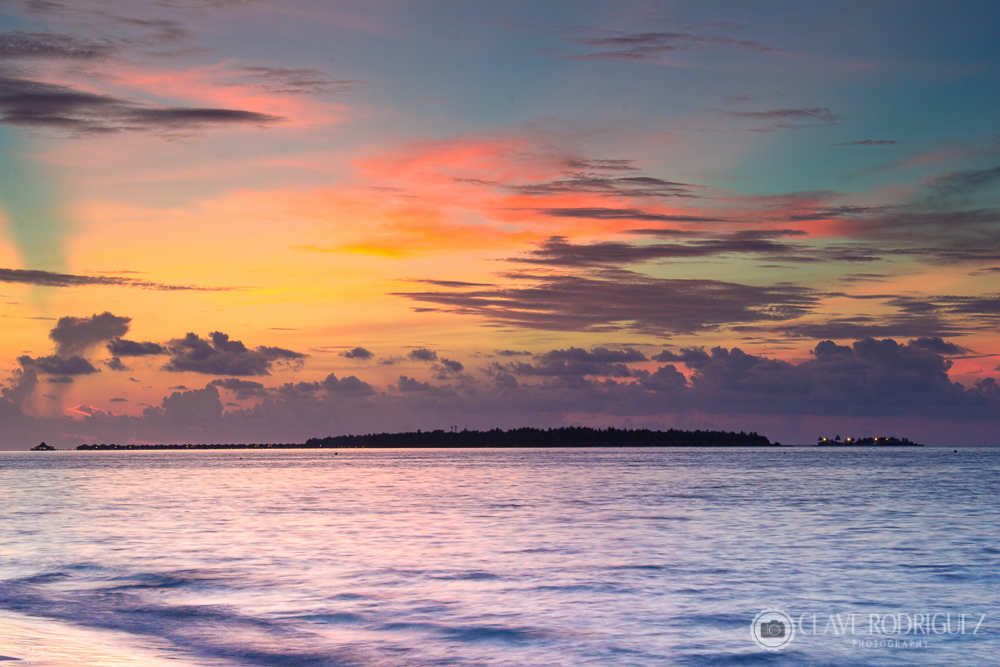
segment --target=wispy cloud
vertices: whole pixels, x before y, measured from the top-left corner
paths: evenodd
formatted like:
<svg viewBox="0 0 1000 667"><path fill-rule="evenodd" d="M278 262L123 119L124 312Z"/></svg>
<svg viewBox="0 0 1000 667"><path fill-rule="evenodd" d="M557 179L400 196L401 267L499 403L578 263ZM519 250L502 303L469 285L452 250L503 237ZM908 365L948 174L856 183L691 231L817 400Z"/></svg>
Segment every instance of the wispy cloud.
<svg viewBox="0 0 1000 667"><path fill-rule="evenodd" d="M221 287L208 287L164 284L145 280L115 276L100 275L94 276L85 276L47 271L0 268L0 283L15 283L51 287L104 286L117 286L166 291L227 291L237 288Z"/></svg>
<svg viewBox="0 0 1000 667"><path fill-rule="evenodd" d="M766 45L754 40L739 39L707 32L679 31L662 31L640 32L590 30L563 30L559 33L573 44L589 49L586 53L563 56L569 60L649 62L654 63L669 63L665 56L680 52L718 47L760 53L782 53L782 49Z"/></svg>
<svg viewBox="0 0 1000 667"><path fill-rule="evenodd" d="M159 106L107 95L88 92L69 86L9 76L0 76L0 124L65 131L71 134L94 134L128 132L177 133L196 131L212 126L227 125L262 125L282 120L277 116L240 109Z"/></svg>
<svg viewBox="0 0 1000 667"><path fill-rule="evenodd" d="M793 129L817 127L836 125L842 117L826 107L810 107L808 108L787 108L756 111L715 110L721 116L742 120L763 121L768 124L752 128L751 131L772 131L780 129Z"/></svg>
<svg viewBox="0 0 1000 667"><path fill-rule="evenodd" d="M487 289L461 291L405 292L395 294L422 303L432 303L450 312L477 316L491 322L520 328L562 331L632 331L651 334L690 333L715 329L721 326L745 322L786 320L798 317L810 311L819 302L816 293L808 288L785 284L757 286L711 280L658 279L623 270L606 270L587 275L556 275L508 274L514 284Z"/></svg>
<svg viewBox="0 0 1000 667"><path fill-rule="evenodd" d="M65 34L43 32L39 33L14 31L0 34L0 59L14 60L19 59L47 59L90 60L108 57L120 47L110 39L96 40Z"/></svg>
<svg viewBox="0 0 1000 667"><path fill-rule="evenodd" d="M249 85L274 94L332 94L346 92L368 82L358 79L345 80L332 78L320 70L309 68L290 68L267 66L244 66L237 68L240 85Z"/></svg>
<svg viewBox="0 0 1000 667"><path fill-rule="evenodd" d="M834 146L871 146L892 145L896 145L898 142L894 140L874 140L868 139L864 140L851 142L846 142L831 144Z"/></svg>

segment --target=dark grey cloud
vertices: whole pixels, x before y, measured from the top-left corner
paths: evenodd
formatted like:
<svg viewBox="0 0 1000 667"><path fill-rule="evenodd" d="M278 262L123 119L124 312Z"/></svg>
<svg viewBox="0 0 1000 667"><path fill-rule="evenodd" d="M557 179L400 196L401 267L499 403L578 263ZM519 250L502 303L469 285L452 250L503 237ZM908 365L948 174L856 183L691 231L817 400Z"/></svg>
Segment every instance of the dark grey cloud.
<svg viewBox="0 0 1000 667"><path fill-rule="evenodd" d="M176 391L162 400L160 407L148 407L143 412L143 416L153 422L159 416L174 424L186 424L188 427L218 422L222 416L223 407L217 387L210 385L202 389L183 391Z"/></svg>
<svg viewBox="0 0 1000 667"><path fill-rule="evenodd" d="M288 383L272 389L257 405L225 411L216 384L195 391L179 390L136 418L94 411L83 423L65 418L42 418L25 415L11 397L31 395L38 385L34 370L26 369L9 381L0 400L1 442L6 448L44 439L58 446L76 446L81 432L91 433L96 441L121 442L140 431L147 439L163 442L300 442L314 435L441 428L442 423L472 428L567 425L583 413L606 416L610 420L636 419L666 427L755 430L786 443L809 444L837 423L836 429L880 433L893 424L905 423L910 438L930 444L966 444L991 439L1000 423L1000 384L988 376L962 386L948 378L951 361L924 343L869 338L845 344L825 340L815 345L809 360L791 363L734 348L687 348L657 354L664 363L655 369L633 368L630 377L522 376L521 381L508 371L492 371L482 381L469 377L456 387L436 386L403 375L392 392L359 395L318 388L319 382Z"/></svg>
<svg viewBox="0 0 1000 667"><path fill-rule="evenodd" d="M109 399L108 398L109 402L124 403L129 402L129 400L125 398L119 397L114 397Z"/></svg>
<svg viewBox="0 0 1000 667"><path fill-rule="evenodd" d="M488 286L488 284L472 282L447 280L440 280L421 279L413 281L422 283L429 284L441 287L448 287L452 288L463 287Z"/></svg>
<svg viewBox="0 0 1000 667"><path fill-rule="evenodd" d="M989 408L991 399L979 389L968 390L950 380L947 373L952 364L936 348L954 349L945 341L912 341L904 346L892 339L863 338L850 345L841 345L829 340L818 343L812 352L812 358L797 364L746 353L738 348L717 347L708 352L701 348L688 348L676 353L665 351L653 358L658 360L681 362L694 372L689 386L678 400L689 407L720 412L739 410L763 413L830 415L884 415L912 413L917 410L931 410L942 413L952 410L971 411L996 410L1000 402Z"/></svg>
<svg viewBox="0 0 1000 667"><path fill-rule="evenodd" d="M795 222L834 219L857 218L870 218L874 216L883 215L899 209L899 206L873 206L842 205L838 206L806 207L814 209L804 213L798 213L788 216L786 220ZM798 206L795 208L803 208Z"/></svg>
<svg viewBox="0 0 1000 667"><path fill-rule="evenodd" d="M131 318L113 315L110 311L88 317L61 317L54 328L49 332L49 338L55 342L57 347L57 352L61 355L80 353L93 346L118 337L125 335L129 329Z"/></svg>
<svg viewBox="0 0 1000 667"><path fill-rule="evenodd" d="M410 359L420 361L430 362L438 359L436 352L425 348L416 348L418 349L411 350L408 355Z"/></svg>
<svg viewBox="0 0 1000 667"><path fill-rule="evenodd" d="M517 185L507 185L506 189L517 194L532 196L548 196L571 193L576 194L590 194L620 197L693 198L697 196L695 186L653 177L643 176L612 177L588 173L569 174L564 178L549 181Z"/></svg>
<svg viewBox="0 0 1000 667"><path fill-rule="evenodd" d="M368 360L374 357L373 353L365 348L361 347L355 347L353 349L339 353L339 356L351 359Z"/></svg>
<svg viewBox="0 0 1000 667"><path fill-rule="evenodd" d="M924 337L914 340L910 340L907 344L908 346L927 350L942 355L958 355L970 353L971 350L951 342L945 341L939 337Z"/></svg>
<svg viewBox="0 0 1000 667"><path fill-rule="evenodd" d="M232 288L212 288L192 286L171 285L118 276L84 276L37 270L29 270L0 268L0 282L53 287L96 286L120 286L169 291L182 290L205 291L224 291Z"/></svg>
<svg viewBox="0 0 1000 667"><path fill-rule="evenodd" d="M902 313L885 315L876 317L864 315L849 317L835 317L813 322L781 323L772 327L745 325L733 327L734 331L742 333L761 332L778 333L783 336L818 339L854 339L868 337L926 337L959 336L969 333L970 327L960 323L955 323L936 315Z"/></svg>
<svg viewBox="0 0 1000 667"><path fill-rule="evenodd" d="M33 369L29 367L16 370L13 376L11 385L0 388L0 395L4 400L16 405L22 404L33 392L39 383L37 372Z"/></svg>
<svg viewBox="0 0 1000 667"><path fill-rule="evenodd" d="M172 340L167 346L171 355L170 361L164 366L164 370L175 372L192 372L215 375L246 376L256 376L269 375L274 363L285 363L297 368L306 355L278 347L260 346L254 349L247 348L241 341L231 340L227 334L220 332L212 332L208 339L202 339L194 333L188 333L184 338Z"/></svg>
<svg viewBox="0 0 1000 667"><path fill-rule="evenodd" d="M721 222L722 220L718 218L683 215L656 214L633 208L576 207L572 208L546 208L532 209L540 214L548 217L565 218L600 219L677 222Z"/></svg>
<svg viewBox="0 0 1000 667"><path fill-rule="evenodd" d="M455 360L451 360L446 358L441 358L439 364L434 368L447 373L459 373L464 370L464 366L462 363Z"/></svg>
<svg viewBox="0 0 1000 667"><path fill-rule="evenodd" d="M927 188L934 197L955 197L967 195L992 186L1000 182L1000 166L994 168L954 171L937 177L928 182Z"/></svg>
<svg viewBox="0 0 1000 667"><path fill-rule="evenodd" d="M429 382L421 382L413 378L402 375L398 379L397 387L400 392L406 393L430 391L432 388Z"/></svg>
<svg viewBox="0 0 1000 667"><path fill-rule="evenodd" d="M759 121L766 124L750 128L754 132L767 132L784 129L793 129L832 126L839 123L841 116L824 107L811 107L809 108L789 108L752 111L716 110L719 115L740 120Z"/></svg>
<svg viewBox="0 0 1000 667"><path fill-rule="evenodd" d="M681 392L688 386L687 378L672 365L665 365L652 372L641 369L633 371L633 375L637 378L638 385L643 389L655 392Z"/></svg>
<svg viewBox="0 0 1000 667"><path fill-rule="evenodd" d="M358 79L347 80L331 78L322 71L310 68L292 68L261 66L245 66L237 69L240 73L239 80L241 84L249 84L273 94L292 94L343 93L368 82Z"/></svg>
<svg viewBox="0 0 1000 667"><path fill-rule="evenodd" d="M810 108L788 108L759 111L718 110L719 114L727 117L757 120L778 121L782 122L789 121L816 121L826 123L833 123L840 119L839 115L833 113L828 107L812 107Z"/></svg>
<svg viewBox="0 0 1000 667"><path fill-rule="evenodd" d="M665 56L673 53L719 47L761 53L779 53L781 49L768 46L753 40L741 40L717 34L686 31L656 31L644 32L567 30L561 32L570 42L588 49L587 53L565 56L568 60L603 61L652 62L656 63L665 62Z"/></svg>
<svg viewBox="0 0 1000 667"><path fill-rule="evenodd" d="M787 217L791 222L824 219L836 221L839 235L853 239L855 243L872 242L874 254L886 257L921 257L938 263L987 262L1000 260L1000 208L950 209L941 205L946 201L942 198L934 206L920 205L888 207L845 207L821 208Z"/></svg>
<svg viewBox="0 0 1000 667"><path fill-rule="evenodd" d="M964 296L942 295L922 297L900 296L888 299L887 303L898 308L904 312L916 315L935 315L940 314L973 316L989 323L1000 316L1000 294L985 294L974 296Z"/></svg>
<svg viewBox="0 0 1000 667"><path fill-rule="evenodd" d="M26 354L17 358L18 363L26 370L33 370L42 374L64 377L93 374L101 371L84 358L76 355L65 357L54 355L33 358Z"/></svg>
<svg viewBox="0 0 1000 667"><path fill-rule="evenodd" d="M629 377L633 374L627 363L646 361L646 356L634 348L613 349L598 347L588 350L580 348L573 347L566 349L552 350L535 356L535 363L524 363L518 360L507 364L494 364L495 369L502 372L508 372L514 375L531 375L557 377L604 376L609 377Z"/></svg>
<svg viewBox="0 0 1000 667"><path fill-rule="evenodd" d="M591 159L579 157L571 159L566 161L566 167L573 171L603 171L614 172L637 171L634 160L628 159Z"/></svg>
<svg viewBox="0 0 1000 667"><path fill-rule="evenodd" d="M817 306L818 295L811 289L788 284L757 286L709 280L658 279L623 270L599 270L590 275L553 275L509 274L518 281L511 285L479 290L407 292L395 294L422 303L433 303L450 312L479 316L493 322L521 328L567 331L634 331L653 334L686 333L715 329L720 326L745 322L778 321L799 317Z"/></svg>
<svg viewBox="0 0 1000 667"><path fill-rule="evenodd" d="M842 283L869 282L885 282L889 276L885 274L867 273L852 273L841 275L837 280Z"/></svg>
<svg viewBox="0 0 1000 667"><path fill-rule="evenodd" d="M163 345L152 342L141 342L128 340L116 337L107 344L107 350L113 355L120 357L137 357L168 354L169 350Z"/></svg>
<svg viewBox="0 0 1000 667"><path fill-rule="evenodd" d="M215 108L163 107L81 90L69 86L9 76L0 76L0 123L31 128L60 130L75 134L93 134L127 132L178 133L196 131L212 126L245 124L258 125L279 121L279 117L247 110Z"/></svg>
<svg viewBox="0 0 1000 667"><path fill-rule="evenodd" d="M297 400L308 399L312 399L322 388L322 383L318 382L309 382L302 381L295 383L288 382L281 385L272 390L271 394L280 399L293 399Z"/></svg>
<svg viewBox="0 0 1000 667"><path fill-rule="evenodd" d="M212 380L207 386L213 386L222 388L234 392L236 399L244 399L267 396L268 392L262 383L231 377L229 378Z"/></svg>
<svg viewBox="0 0 1000 667"><path fill-rule="evenodd" d="M353 375L338 379L332 372L322 381L322 385L325 390L331 394L363 396L371 395L375 393L374 387Z"/></svg>
<svg viewBox="0 0 1000 667"><path fill-rule="evenodd" d="M524 356L530 356L533 354L528 351L506 350L497 350L496 353L497 355L505 357Z"/></svg>
<svg viewBox="0 0 1000 667"><path fill-rule="evenodd" d="M107 57L116 51L118 46L110 40L95 40L64 34L43 32L39 33L16 31L0 33L0 60L31 59L48 59L93 60Z"/></svg>
<svg viewBox="0 0 1000 667"><path fill-rule="evenodd" d="M834 146L866 146L889 145L896 145L898 142L894 140L875 140L867 139L869 140L864 140L852 142L846 142L831 144Z"/></svg>
<svg viewBox="0 0 1000 667"><path fill-rule="evenodd" d="M123 363L119 357L115 356L105 362L106 366L113 371L125 371L130 369Z"/></svg>
<svg viewBox="0 0 1000 667"><path fill-rule="evenodd" d="M815 248L803 243L792 243L779 239L787 235L801 235L797 230L747 230L737 233L692 239L682 243L638 244L614 241L580 245L570 243L563 237L550 237L537 248L507 261L565 267L578 267L622 266L666 259L693 258L733 254L749 254L775 261L800 263L837 261L842 262L872 262L880 259L876 249L852 245L828 245L822 248Z"/></svg>

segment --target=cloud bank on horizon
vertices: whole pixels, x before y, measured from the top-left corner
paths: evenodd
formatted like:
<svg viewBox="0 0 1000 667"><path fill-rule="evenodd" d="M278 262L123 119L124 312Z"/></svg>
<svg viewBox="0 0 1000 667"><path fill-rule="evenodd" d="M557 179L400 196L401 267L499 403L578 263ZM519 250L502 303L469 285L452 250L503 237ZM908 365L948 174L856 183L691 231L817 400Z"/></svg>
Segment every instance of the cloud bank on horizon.
<svg viewBox="0 0 1000 667"><path fill-rule="evenodd" d="M989 29L1000 17L996 3L970 2L958 13L934 3L775 4L724 8L697 3L410 4L366 6L343 2L173 2L129 6L82 2L9 2L0 7L0 266L4 335L0 340L0 449L38 443L290 440L341 433L419 428L581 424L754 429L779 440L806 443L830 429L871 436L891 431L940 444L997 444L1000 299L1000 130L997 124L1000 48Z"/></svg>

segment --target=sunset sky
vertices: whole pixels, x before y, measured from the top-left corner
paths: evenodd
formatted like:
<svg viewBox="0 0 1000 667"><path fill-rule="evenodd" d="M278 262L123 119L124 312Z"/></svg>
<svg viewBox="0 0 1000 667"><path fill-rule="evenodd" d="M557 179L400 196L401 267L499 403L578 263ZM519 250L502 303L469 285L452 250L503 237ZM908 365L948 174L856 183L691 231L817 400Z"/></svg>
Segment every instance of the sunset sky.
<svg viewBox="0 0 1000 667"><path fill-rule="evenodd" d="M943 445L1000 444L1000 74L1000 6L995 2L440 2L0 0L0 449L105 442L295 442L317 435L422 429L576 425L753 430L788 444L810 444L819 436L892 434Z"/></svg>

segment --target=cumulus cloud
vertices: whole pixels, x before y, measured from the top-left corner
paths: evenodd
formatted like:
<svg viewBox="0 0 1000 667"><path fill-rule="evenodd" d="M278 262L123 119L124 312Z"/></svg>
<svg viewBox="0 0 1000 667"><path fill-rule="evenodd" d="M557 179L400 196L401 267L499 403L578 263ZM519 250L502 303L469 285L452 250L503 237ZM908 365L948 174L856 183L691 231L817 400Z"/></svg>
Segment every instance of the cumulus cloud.
<svg viewBox="0 0 1000 667"><path fill-rule="evenodd" d="M637 350L628 348L614 350L602 347L596 347L589 351L581 348L571 347L567 349L553 350L537 355L535 363L525 363L516 361L503 365L497 364L496 368L517 375L530 375L563 377L572 376L591 376L628 377L633 374L627 363L647 361L647 357Z"/></svg>
<svg viewBox="0 0 1000 667"><path fill-rule="evenodd" d="M738 348L715 347L709 352L699 348L689 348L677 353L663 352L655 359L681 362L694 371L685 400L703 410L722 412L734 410L803 414L883 415L912 413L921 409L940 411L959 409L974 411L985 409L988 403L980 392L967 390L947 376L952 363L932 347L954 350L944 341L899 343L892 339L863 338L850 345L841 345L829 340L819 342L812 351L812 358L797 364L746 353Z"/></svg>
<svg viewBox="0 0 1000 667"><path fill-rule="evenodd" d="M125 371L130 369L123 363L119 357L115 356L105 362L108 368L114 371Z"/></svg>
<svg viewBox="0 0 1000 667"><path fill-rule="evenodd" d="M217 422L222 415L223 407L218 390L215 386L208 386L202 389L174 392L163 400L159 408L148 408L144 411L144 415L151 416L161 414L167 419L175 423L188 423L193 424Z"/></svg>
<svg viewBox="0 0 1000 667"><path fill-rule="evenodd" d="M31 369L43 374L57 376L64 378L72 376L93 374L100 371L85 358L78 356L63 357L55 355L34 358L26 354L17 358L18 363L26 370Z"/></svg>
<svg viewBox="0 0 1000 667"><path fill-rule="evenodd" d="M421 382L413 378L402 375L398 379L397 387L400 392L406 393L430 391L432 388L429 382Z"/></svg>
<svg viewBox="0 0 1000 667"><path fill-rule="evenodd" d="M169 350L165 346L152 342L141 342L128 340L116 337L107 344L108 351L113 355L120 357L137 357L168 354Z"/></svg>
<svg viewBox="0 0 1000 667"><path fill-rule="evenodd" d="M31 395L39 383L37 373L30 367L15 371L13 378L12 386L0 388L0 395L2 395L3 399L13 404L21 405L27 397Z"/></svg>
<svg viewBox="0 0 1000 667"><path fill-rule="evenodd" d="M266 396L268 392L262 383L232 377L230 378L212 380L208 385L222 388L234 392L237 399L243 399Z"/></svg>
<svg viewBox="0 0 1000 667"><path fill-rule="evenodd" d="M426 348L416 348L418 349L411 350L408 355L410 359L418 361L430 362L438 359L436 351L433 351Z"/></svg>
<svg viewBox="0 0 1000 667"><path fill-rule="evenodd" d="M188 333L184 338L172 340L167 346L171 355L170 361L164 366L164 370L175 372L192 372L215 375L246 376L269 375L274 363L286 363L296 366L307 355L278 347L260 346L254 349L247 348L241 341L231 340L227 334L220 332L212 332L208 339L203 339L194 333Z"/></svg>
<svg viewBox="0 0 1000 667"><path fill-rule="evenodd" d="M924 337L908 341L908 346L924 349L942 355L958 355L970 353L969 349L951 342L945 341L939 337Z"/></svg>
<svg viewBox="0 0 1000 667"><path fill-rule="evenodd" d="M440 361L440 367L444 370L453 373L458 373L464 370L464 365L458 361L442 358Z"/></svg>
<svg viewBox="0 0 1000 667"><path fill-rule="evenodd" d="M461 374L464 369L464 365L458 361L445 358L441 358L439 362L433 365L431 369L435 372L434 378L441 380L445 380Z"/></svg>
<svg viewBox="0 0 1000 667"><path fill-rule="evenodd" d="M85 426L68 418L28 418L11 399L30 394L38 380L26 369L6 386L0 404L6 446L43 439L64 446L79 444L79 433L88 432L106 442L125 441L139 431L149 440L164 442L300 442L315 435L439 428L450 423L472 428L552 426L574 422L583 413L616 425L626 418L649 419L666 426L743 429L750 425L774 439L808 444L832 427L883 433L905 423L907 437L933 444L966 443L973 432L977 440L994 434L1000 421L1000 391L995 378L983 377L965 387L948 377L952 362L935 349L954 351L947 340L900 343L891 339L864 338L847 345L828 340L816 344L809 359L793 363L728 347L678 349L657 354L658 369L634 368L629 377L515 375L507 370L497 370L481 380L469 377L459 387L437 386L402 375L391 393L376 393L360 380L348 378L285 384L270 390L255 406L224 411L218 388L241 378L226 378L203 389L176 391L138 417L116 416L97 411L87 417ZM618 363L597 348L582 351L562 350L564 357ZM366 390L360 393L339 390L352 385ZM629 348L606 348L612 354Z"/></svg>
<svg viewBox="0 0 1000 667"><path fill-rule="evenodd" d="M362 396L374 394L375 390L371 385L359 379L354 375L338 379L335 374L330 373L321 383L324 390L333 394L352 395Z"/></svg>
<svg viewBox="0 0 1000 667"><path fill-rule="evenodd" d="M339 353L339 356L351 359L368 360L374 357L374 354L370 351L363 347L355 347L353 349Z"/></svg>
<svg viewBox="0 0 1000 667"><path fill-rule="evenodd" d="M109 312L105 312L99 315L95 314L88 318L72 317L63 317L58 320L56 327L50 331L49 336L56 344L58 354L63 355L80 353L91 347L117 337L123 336L129 329L131 318L127 317L116 316Z"/></svg>

